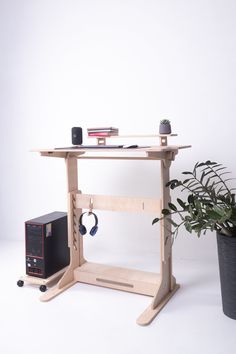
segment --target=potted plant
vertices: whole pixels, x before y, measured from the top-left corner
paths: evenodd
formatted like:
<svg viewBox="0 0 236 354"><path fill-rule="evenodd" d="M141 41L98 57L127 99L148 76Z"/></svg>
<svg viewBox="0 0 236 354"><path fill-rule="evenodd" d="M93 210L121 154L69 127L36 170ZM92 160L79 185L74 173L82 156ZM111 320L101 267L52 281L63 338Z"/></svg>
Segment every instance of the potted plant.
<svg viewBox="0 0 236 354"><path fill-rule="evenodd" d="M229 182L233 178L226 178L228 175L227 168L216 162L206 161L207 162L196 163L192 171L186 171L182 173L186 177L182 181L175 179L169 181L166 186L172 189L181 188L181 191L187 191L187 197L185 201L177 197L177 203L169 203L167 208L163 209L161 217L153 219L153 224L165 218L171 226L170 233L174 239L177 235L179 230L182 226L190 233L195 232L199 238L203 232L204 235L207 230L216 231L217 239L219 264L223 311L229 318L236 319L236 209L235 194L232 192L236 189L228 186Z"/></svg>
<svg viewBox="0 0 236 354"><path fill-rule="evenodd" d="M159 134L171 134L171 127L170 120L166 119L164 119L160 121L159 130Z"/></svg>

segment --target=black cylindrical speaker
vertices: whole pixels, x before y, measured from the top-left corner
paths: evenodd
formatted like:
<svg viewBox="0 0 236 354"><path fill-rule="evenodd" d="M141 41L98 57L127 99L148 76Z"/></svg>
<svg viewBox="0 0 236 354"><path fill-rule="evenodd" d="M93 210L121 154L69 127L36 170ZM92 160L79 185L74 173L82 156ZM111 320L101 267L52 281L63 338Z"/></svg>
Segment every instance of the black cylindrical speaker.
<svg viewBox="0 0 236 354"><path fill-rule="evenodd" d="M83 140L82 133L82 128L80 127L73 127L72 130L72 144L75 145L82 145Z"/></svg>

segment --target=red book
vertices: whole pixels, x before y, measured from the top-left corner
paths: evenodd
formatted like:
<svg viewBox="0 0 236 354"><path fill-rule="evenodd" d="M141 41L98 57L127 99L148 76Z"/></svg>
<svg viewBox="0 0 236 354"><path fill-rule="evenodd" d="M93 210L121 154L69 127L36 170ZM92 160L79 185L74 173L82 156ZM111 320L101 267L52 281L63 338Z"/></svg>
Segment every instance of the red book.
<svg viewBox="0 0 236 354"><path fill-rule="evenodd" d="M103 137L107 137L111 136L118 135L116 132L112 133L113 132L90 132L92 133L88 132L88 136L98 137L102 136Z"/></svg>
<svg viewBox="0 0 236 354"><path fill-rule="evenodd" d="M117 131L118 129L119 128L109 127L98 127L94 128L88 128L87 131L90 132L90 131L92 132L99 131L97 132L102 131L110 131L108 132L113 131Z"/></svg>

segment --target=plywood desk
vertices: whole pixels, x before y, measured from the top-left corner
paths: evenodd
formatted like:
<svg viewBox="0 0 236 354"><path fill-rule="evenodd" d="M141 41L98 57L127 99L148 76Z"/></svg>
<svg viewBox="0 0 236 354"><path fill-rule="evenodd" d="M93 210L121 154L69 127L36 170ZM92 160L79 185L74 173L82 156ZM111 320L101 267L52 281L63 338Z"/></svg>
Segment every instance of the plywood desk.
<svg viewBox="0 0 236 354"><path fill-rule="evenodd" d="M153 298L150 305L137 319L137 323L141 325L148 325L174 294L179 287L172 273L172 244L164 220L160 225L160 243L161 247L160 264L160 274L98 264L86 261L83 252L83 237L79 235L78 226L78 221L83 209L90 209L92 200L92 208L100 210L121 211L147 213L152 213L156 216L160 215L161 209L167 206L170 201L170 197L169 188L164 187L169 179L169 171L171 163L180 150L191 146L167 146L167 137L162 137L160 141L161 145L143 148L127 149L85 149L81 148L75 149L68 148L59 150L53 149L43 149L37 150L42 156L65 159L67 174L68 206L68 242L70 249L70 264L67 270L55 287L47 291L39 300L46 301L50 300L72 286L77 282L79 282L151 296ZM80 159L123 160L143 160L147 161L160 160L160 166L161 176L160 180L161 188L161 194L159 199L122 197L118 196L96 195L84 194L79 191L78 186L78 173L77 164Z"/></svg>

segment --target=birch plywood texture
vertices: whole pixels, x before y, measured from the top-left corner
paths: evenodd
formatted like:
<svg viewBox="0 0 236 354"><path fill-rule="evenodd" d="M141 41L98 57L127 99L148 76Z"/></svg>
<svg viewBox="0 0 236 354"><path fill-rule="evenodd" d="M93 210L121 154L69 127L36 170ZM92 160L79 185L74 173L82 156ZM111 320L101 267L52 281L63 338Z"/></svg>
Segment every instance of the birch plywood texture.
<svg viewBox="0 0 236 354"><path fill-rule="evenodd" d="M159 215L161 208L161 199L139 198L135 198L114 196L96 195L80 194L76 194L76 207L79 208L90 209L91 205L93 209L114 211L129 212L144 212L153 213Z"/></svg>
<svg viewBox="0 0 236 354"><path fill-rule="evenodd" d="M96 146L92 149L87 150L82 147L74 148L50 149L39 150L42 156L59 157L65 159L67 175L68 215L68 244L70 248L71 261L67 270L56 286L41 297L41 301L48 301L66 290L77 282L90 284L128 292L136 293L153 297L150 305L138 318L137 323L141 325L148 325L174 294L179 287L176 283L172 273L172 246L170 240L168 231L164 222L159 224L160 229L159 231L161 255L160 260L160 274L118 267L102 264L87 262L83 255L83 246L82 237L78 232L78 219L84 209L88 211L99 210L107 210L117 212L128 212L161 214L161 209L167 205L170 200L170 194L169 189L165 187L169 177L169 169L180 149L190 147L189 145L181 146L168 146L167 136L159 136L161 145L132 149L96 149ZM77 164L82 159L89 159L132 160L161 161L160 181L161 189L161 195L159 199L155 198L150 198L117 196L86 194L79 192L78 183Z"/></svg>
<svg viewBox="0 0 236 354"><path fill-rule="evenodd" d="M160 275L156 273L146 272L138 270L116 267L101 264L86 262L81 266L74 270L75 278L77 281L100 286L107 287L114 289L137 293L150 296L154 296L157 290L160 280Z"/></svg>

